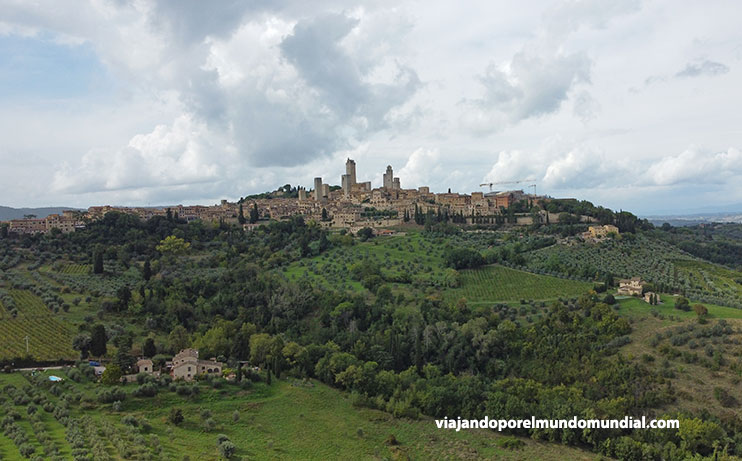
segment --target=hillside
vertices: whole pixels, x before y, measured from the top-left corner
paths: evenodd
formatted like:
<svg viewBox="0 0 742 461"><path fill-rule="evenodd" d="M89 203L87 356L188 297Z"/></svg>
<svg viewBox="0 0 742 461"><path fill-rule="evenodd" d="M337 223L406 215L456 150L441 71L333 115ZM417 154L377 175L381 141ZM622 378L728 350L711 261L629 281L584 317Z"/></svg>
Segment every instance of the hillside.
<svg viewBox="0 0 742 461"><path fill-rule="evenodd" d="M539 443L528 439L515 439L484 430L454 432L438 430L431 419L414 420L394 418L384 412L354 407L349 396L319 383L294 380L237 385L224 382L200 383L197 395L184 396L161 386L154 397L136 397L131 394L138 386L134 384L125 387L120 406L99 401L95 394L107 389L87 381L77 383L69 379L69 371L55 370L34 378L0 374L0 388L15 401L2 403L6 414L17 412L20 418L15 424L22 428L31 447L48 459L55 453L66 459L73 453L90 452L98 459L123 459L125 453L149 456L153 459L182 459L219 460L217 439L223 435L229 438L237 448L234 459L257 460L284 459L322 460L329 459L443 459L451 460L496 459L594 459L592 454L554 444ZM20 459L18 449L6 435L0 435L0 459ZM73 396L66 427L56 419L54 409L69 396ZM17 404L28 394L45 406L50 401L49 413L41 409L29 416L27 408L36 406L33 402ZM82 443L74 449L68 436L79 428L83 431ZM173 409L181 410L185 421L176 425L167 419ZM52 374L68 379L62 383L51 384L45 378ZM391 435L397 444L387 443ZM96 438L98 433L106 434L105 438ZM516 448L504 448L510 443Z"/></svg>
<svg viewBox="0 0 742 461"><path fill-rule="evenodd" d="M114 453L114 445L139 440L146 451L170 458L197 453L199 457L216 456L216 435L223 432L236 444L240 457L310 458L336 452L355 457L492 457L499 448L516 459L564 454L546 441L588 449L595 455L628 459L640 452L652 459L684 459L691 455L712 456L719 445L729 454L742 454L738 415L739 369L740 270L717 263L720 245L737 245L737 228L723 227L703 241L703 230L689 229L689 234L649 228L594 242L580 238L586 224L461 229L444 222L429 226L406 225L387 237L331 232L298 218L269 224L247 232L225 224L187 223L162 216L143 221L128 215L113 213L75 233L0 239L0 344L2 364L94 357L131 373L137 357L153 357L156 369L185 347L223 362L226 375L241 363L260 368L259 374L241 368L249 390L211 379L195 397L181 384L109 386L103 402L93 394L102 387L92 382L68 383L82 397L71 412L85 429L99 423L110 433L120 432L130 439L88 449ZM692 426L698 410L706 431L696 439L692 432L674 431L658 434L629 430L588 433L580 430L514 431L527 445L516 452L504 448L518 442L489 442L491 435L457 434L441 438L431 426L431 417L570 418L574 416L618 418L628 415L679 418ZM664 301L653 307L637 298L614 298L617 278L641 275ZM707 307L706 317L674 308L675 293ZM148 419L146 435L118 426L125 415ZM173 406L181 408L187 420L175 428L166 421ZM351 425L333 429L322 414L339 414ZM235 408L251 412L253 419L227 424ZM401 445L384 443L391 432ZM157 411L142 402L158 402ZM125 402L111 412L114 400ZM215 427L202 427L211 418Z"/></svg>

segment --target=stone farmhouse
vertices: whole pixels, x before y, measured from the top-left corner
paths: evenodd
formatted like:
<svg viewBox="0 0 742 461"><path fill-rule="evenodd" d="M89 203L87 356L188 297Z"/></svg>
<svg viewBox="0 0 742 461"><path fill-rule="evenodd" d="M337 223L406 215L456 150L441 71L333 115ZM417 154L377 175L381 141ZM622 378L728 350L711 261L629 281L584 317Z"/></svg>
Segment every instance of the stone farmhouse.
<svg viewBox="0 0 742 461"><path fill-rule="evenodd" d="M175 379L182 379L188 381L193 380L197 375L204 374L211 374L220 375L224 367L223 363L219 362L214 358L207 360L203 360L199 359L199 351L191 348L182 350L174 356L170 366L170 374Z"/></svg>
<svg viewBox="0 0 742 461"><path fill-rule="evenodd" d="M612 225L604 225L602 226L590 226L588 230L591 235L591 237L596 238L603 238L607 236L612 233L619 235L619 230L616 226Z"/></svg>
<svg viewBox="0 0 742 461"><path fill-rule="evenodd" d="M617 291L617 295L634 296L641 296L643 291L644 283L640 277L631 277L633 278L619 280L619 287Z"/></svg>

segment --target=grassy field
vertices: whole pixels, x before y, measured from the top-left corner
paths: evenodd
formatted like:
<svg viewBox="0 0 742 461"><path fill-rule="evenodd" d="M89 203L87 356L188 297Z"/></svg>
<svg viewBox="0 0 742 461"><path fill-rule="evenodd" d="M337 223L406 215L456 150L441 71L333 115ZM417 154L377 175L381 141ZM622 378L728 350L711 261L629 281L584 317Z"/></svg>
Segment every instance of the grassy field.
<svg viewBox="0 0 742 461"><path fill-rule="evenodd" d="M275 380L271 387L258 383L246 391L228 383L222 389L213 389L202 383L199 396L184 397L163 388L154 398L127 397L120 411L113 411L110 404L100 404L84 397L81 404L72 405L70 413L75 420L83 421L86 415L99 431L128 429L121 420L126 416L134 416L141 423L136 431L144 437L146 447L162 446L161 451L154 459L181 460L218 460L217 435L224 434L237 446L236 459L300 459L304 460L351 459L596 459L594 454L558 445L540 443L524 438L522 449L506 449L499 446L505 437L487 430L479 430L455 432L438 430L432 420L396 419L383 412L354 407L346 394L317 383L296 383ZM64 428L48 414L43 414L43 422L54 443L66 459L71 451L64 437ZM0 434L0 458L5 459L21 459L11 440ZM69 393L76 391L89 395L100 385L91 383L81 384L68 382L63 383ZM19 374L0 375L0 387L11 384L18 388L29 385ZM21 423L38 452L42 446L34 439L25 409L21 406L14 406L22 418ZM180 408L186 420L178 426L167 422L167 416L173 407ZM113 441L106 441L107 452L112 459L121 459ZM204 427L204 420L211 418L216 426L209 430ZM386 443L391 434L400 444L394 445ZM58 400L48 392L44 392L51 401ZM130 393L136 385L129 385L124 388ZM141 422L146 420L148 428L142 428ZM210 415L202 413L207 407ZM239 420L234 420L235 410Z"/></svg>
<svg viewBox="0 0 742 461"><path fill-rule="evenodd" d="M592 288L592 284L584 282L539 275L498 265L472 270L461 271L461 284L459 288L447 290L445 295L452 299L465 298L470 304L518 301L522 299L531 300L545 300L579 295L588 291Z"/></svg>
<svg viewBox="0 0 742 461"><path fill-rule="evenodd" d="M10 290L18 313L14 318L5 308L0 306L0 359L16 358L27 355L25 338L28 337L29 351L28 355L40 360L75 359L78 355L72 348L72 342L73 332L70 326L49 310L40 298L26 290Z"/></svg>
<svg viewBox="0 0 742 461"><path fill-rule="evenodd" d="M629 297L618 299L620 307L619 312L627 316L636 318L650 316L653 310L660 314L663 317L668 318L672 316L680 320L694 319L698 317L693 310L688 311L684 311L674 308L675 296L664 294L661 297L662 303L655 306L650 305L641 299L634 297ZM742 309L735 308L705 303L701 303L709 310L709 318L742 319ZM698 303L692 300L690 302L691 306Z"/></svg>

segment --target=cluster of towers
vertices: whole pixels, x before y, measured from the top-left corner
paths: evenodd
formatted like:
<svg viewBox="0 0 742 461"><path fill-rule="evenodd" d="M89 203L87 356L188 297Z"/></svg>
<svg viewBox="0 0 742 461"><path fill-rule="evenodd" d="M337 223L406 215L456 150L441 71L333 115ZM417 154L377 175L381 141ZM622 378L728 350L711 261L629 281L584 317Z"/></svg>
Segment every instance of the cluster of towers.
<svg viewBox="0 0 742 461"><path fill-rule="evenodd" d="M383 187L388 190L397 190L401 189L400 180L398 177L394 177L392 166L388 165L385 172L383 176Z"/></svg>
<svg viewBox="0 0 742 461"><path fill-rule="evenodd" d="M350 197L353 193L360 192L371 192L371 181L361 182L357 182L356 169L356 164L354 160L348 158L346 162L346 173L341 176L341 187L344 197ZM392 166L387 166L386 171L383 176L383 188L388 191L397 190L401 190L400 179L394 176ZM313 199L319 201L330 197L330 185L323 183L321 176L314 179ZM306 198L306 192L300 190L299 199Z"/></svg>
<svg viewBox="0 0 742 461"><path fill-rule="evenodd" d="M341 186L344 194L347 198L352 191L353 185L357 184L356 171L356 165L354 160L348 158L346 162L346 174L341 176Z"/></svg>

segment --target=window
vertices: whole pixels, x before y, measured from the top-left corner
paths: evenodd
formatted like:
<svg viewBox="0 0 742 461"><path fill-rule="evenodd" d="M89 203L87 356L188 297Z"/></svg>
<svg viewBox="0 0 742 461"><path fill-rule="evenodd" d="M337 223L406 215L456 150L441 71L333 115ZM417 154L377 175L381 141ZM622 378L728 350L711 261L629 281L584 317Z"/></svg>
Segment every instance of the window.
<svg viewBox="0 0 742 461"><path fill-rule="evenodd" d="M187 372L191 372L191 367L189 366L187 370L189 371Z"/></svg>

